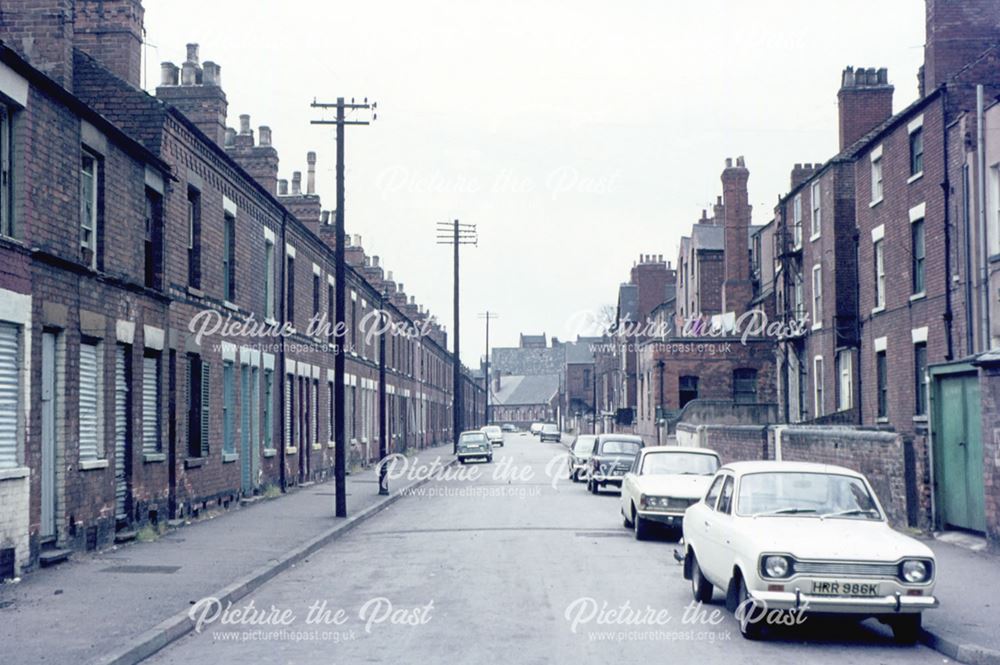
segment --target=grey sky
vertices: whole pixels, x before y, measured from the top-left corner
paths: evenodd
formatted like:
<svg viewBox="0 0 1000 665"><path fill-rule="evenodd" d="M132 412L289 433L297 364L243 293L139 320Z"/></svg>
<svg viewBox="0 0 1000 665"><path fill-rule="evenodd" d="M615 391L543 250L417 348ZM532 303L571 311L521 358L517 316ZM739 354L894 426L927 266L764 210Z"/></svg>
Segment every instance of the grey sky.
<svg viewBox="0 0 1000 665"><path fill-rule="evenodd" d="M766 223L794 162L824 161L836 152L838 78L844 65L888 67L897 111L914 99L924 36L924 3L920 0L839 0L835 2L704 0L700 2L525 2L329 2L222 0L146 0L148 87L157 84L160 60L183 61L185 42L200 42L202 59L220 63L232 127L241 113L250 113L252 126L270 125L281 160L281 178L305 167L305 152L318 151L318 187L326 208L334 208L332 129L310 126L312 98L368 97L380 103L377 123L347 132L347 231L363 235L363 245L451 330L451 268L449 248L434 245L434 223L456 218L479 225L480 245L463 250L463 360L474 365L483 351L483 324L475 314L487 308L501 313L490 332L495 345L514 345L521 330L567 337L570 314L614 301L616 288L640 253L662 254L674 261L679 238L720 191L719 176L726 156L746 155L755 223Z"/></svg>

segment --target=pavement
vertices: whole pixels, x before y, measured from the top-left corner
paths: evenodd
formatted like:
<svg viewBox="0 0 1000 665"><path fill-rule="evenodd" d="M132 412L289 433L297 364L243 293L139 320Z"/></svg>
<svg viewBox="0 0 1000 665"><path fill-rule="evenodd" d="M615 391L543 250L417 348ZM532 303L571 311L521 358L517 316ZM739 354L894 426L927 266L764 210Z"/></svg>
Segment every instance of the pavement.
<svg viewBox="0 0 1000 665"><path fill-rule="evenodd" d="M135 542L92 554L74 553L70 560L56 567L31 573L17 583L0 585L0 662L16 665L91 663L122 665L137 662L192 629L186 612L201 598L209 596L236 601L277 574L304 564L322 547L402 497L398 490L416 487L424 482L416 473L389 483L392 494L380 497L374 468L347 476L348 519L335 518L333 481L296 489L273 500L265 500L169 531L153 542ZM410 458L410 469L427 469L427 463L439 457L444 464L452 461L451 444L423 450Z"/></svg>
<svg viewBox="0 0 1000 665"><path fill-rule="evenodd" d="M898 646L881 623L813 620L792 629L778 629L764 641L743 640L719 593L701 616L689 622L690 589L672 555L677 545L665 537L641 543L621 524L616 491L593 496L563 475L565 449L524 434L507 435L492 464L455 465L426 482L422 473L391 481L392 496L379 498L374 470L348 477L350 520L332 517L333 484L320 484L171 531L154 543L138 543L93 555L75 555L67 564L28 575L20 584L0 586L0 661L17 664L62 663L215 665L219 663L291 664L390 663L479 663L505 659L520 663L660 662L667 653L672 662L762 662L793 665L828 662L927 665L955 660L978 665L1000 663L1000 615L993 600L1000 571L997 557L937 540L928 541L938 558L940 608L926 613L924 645ZM411 468L426 468L432 461L451 462L450 446L420 452Z"/></svg>

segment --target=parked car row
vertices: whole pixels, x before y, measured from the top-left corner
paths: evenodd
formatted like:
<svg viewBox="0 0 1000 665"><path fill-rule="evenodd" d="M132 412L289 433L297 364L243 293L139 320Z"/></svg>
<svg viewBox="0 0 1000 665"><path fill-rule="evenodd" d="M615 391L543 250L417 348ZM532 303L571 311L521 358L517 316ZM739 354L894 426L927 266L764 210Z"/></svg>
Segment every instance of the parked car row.
<svg viewBox="0 0 1000 665"><path fill-rule="evenodd" d="M683 552L675 552L696 601L711 602L717 590L722 592L727 609L735 613L743 637L758 639L777 615L786 626L790 615L832 614L860 619L875 618L889 626L899 642L914 643L921 634L922 611L939 606L933 594L937 570L933 553L926 545L893 529L871 485L862 474L843 467L803 462L769 461L739 462L723 465L712 450L675 446L645 447L639 437L619 434L581 435L569 446L569 479L586 483L591 494L611 485L621 487L619 504L624 526L633 530L637 539L647 539L655 526L665 526L682 544Z"/></svg>

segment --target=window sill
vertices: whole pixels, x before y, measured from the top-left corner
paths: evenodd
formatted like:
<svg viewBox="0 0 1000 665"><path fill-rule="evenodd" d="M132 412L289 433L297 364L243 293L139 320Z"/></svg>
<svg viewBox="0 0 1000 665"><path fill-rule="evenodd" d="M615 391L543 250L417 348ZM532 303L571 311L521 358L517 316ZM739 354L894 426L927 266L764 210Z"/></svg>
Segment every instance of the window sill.
<svg viewBox="0 0 1000 665"><path fill-rule="evenodd" d="M911 184L922 178L924 174L923 171L921 171L912 175L907 179L907 184Z"/></svg>
<svg viewBox="0 0 1000 665"><path fill-rule="evenodd" d="M158 463L166 461L166 453L143 453L143 463Z"/></svg>
<svg viewBox="0 0 1000 665"><path fill-rule="evenodd" d="M885 308L884 306L880 306L878 307L872 308L871 313L873 315L878 314L884 312Z"/></svg>
<svg viewBox="0 0 1000 665"><path fill-rule="evenodd" d="M1000 253L996 254L995 254L988 257L988 263L996 263L1000 262Z"/></svg>
<svg viewBox="0 0 1000 665"><path fill-rule="evenodd" d="M332 449L336 447L336 443L333 441L329 441L327 444L327 448L328 448Z"/></svg>
<svg viewBox="0 0 1000 665"><path fill-rule="evenodd" d="M264 458L271 458L276 456L278 450L271 448L265 448L262 453Z"/></svg>
<svg viewBox="0 0 1000 665"><path fill-rule="evenodd" d="M926 294L923 290L921 292L914 294L909 297L909 301L912 302L924 299L926 298Z"/></svg>
<svg viewBox="0 0 1000 665"><path fill-rule="evenodd" d="M236 461L239 459L239 455L236 453L230 453L222 452L222 461L225 465L225 463L231 463Z"/></svg>
<svg viewBox="0 0 1000 665"><path fill-rule="evenodd" d="M187 292L188 294L196 297L203 298L205 294L202 290L196 287L192 286L187 286Z"/></svg>
<svg viewBox="0 0 1000 665"><path fill-rule="evenodd" d="M924 414L919 415L914 415L912 419L914 423L928 423L928 416Z"/></svg>
<svg viewBox="0 0 1000 665"><path fill-rule="evenodd" d="M228 300L223 300L223 306L228 309L234 311L238 312L239 308L236 304Z"/></svg>
<svg viewBox="0 0 1000 665"><path fill-rule="evenodd" d="M264 318L264 322L267 326L272 327L277 326L279 322L275 319L273 317L267 316Z"/></svg>
<svg viewBox="0 0 1000 665"><path fill-rule="evenodd" d="M0 470L0 482L8 480L13 480L29 477L30 471L28 467L13 467L15 468L4 469Z"/></svg>
<svg viewBox="0 0 1000 665"><path fill-rule="evenodd" d="M817 234L815 235L811 235L809 240L811 241L809 242L814 242L820 239L821 238L821 234Z"/></svg>
<svg viewBox="0 0 1000 665"><path fill-rule="evenodd" d="M876 419L876 423L881 424L887 424L889 423L889 419L890 418L882 416L884 417L877 417Z"/></svg>
<svg viewBox="0 0 1000 665"><path fill-rule="evenodd" d="M871 201L869 204L869 208L873 208L880 204L883 200L883 198L879 198L879 199Z"/></svg>
<svg viewBox="0 0 1000 665"><path fill-rule="evenodd" d="M822 321L814 323L811 327L811 331L818 331L822 330L823 326Z"/></svg>
<svg viewBox="0 0 1000 665"><path fill-rule="evenodd" d="M297 447L291 446L287 446L285 449L286 455L293 455L297 454Z"/></svg>
<svg viewBox="0 0 1000 665"><path fill-rule="evenodd" d="M94 460L81 460L79 463L79 468L81 471L105 469L109 466L109 461L106 459L96 459Z"/></svg>
<svg viewBox="0 0 1000 665"><path fill-rule="evenodd" d="M323 446L321 443L314 443L312 444L311 445L311 449L314 450L322 450Z"/></svg>
<svg viewBox="0 0 1000 665"><path fill-rule="evenodd" d="M203 466L204 462L204 458L186 458L184 464L186 469L198 468Z"/></svg>

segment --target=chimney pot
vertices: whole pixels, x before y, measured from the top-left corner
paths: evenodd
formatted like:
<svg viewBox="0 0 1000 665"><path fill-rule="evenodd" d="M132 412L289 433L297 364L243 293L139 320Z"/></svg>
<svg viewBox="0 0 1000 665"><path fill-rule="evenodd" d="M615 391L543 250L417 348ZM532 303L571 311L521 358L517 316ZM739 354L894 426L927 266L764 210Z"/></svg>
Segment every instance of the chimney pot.
<svg viewBox="0 0 1000 665"><path fill-rule="evenodd" d="M321 223L324 225L329 225L330 211L324 209L321 213Z"/></svg>
<svg viewBox="0 0 1000 665"><path fill-rule="evenodd" d="M225 133L225 139L224 146L230 147L235 145L237 133L235 129L227 126Z"/></svg>
<svg viewBox="0 0 1000 665"><path fill-rule="evenodd" d="M725 167L727 168L731 168L732 166L732 159L730 158L726 158L725 163Z"/></svg>
<svg viewBox="0 0 1000 665"><path fill-rule="evenodd" d="M307 187L306 192L309 196L315 194L315 182L316 160L316 153L312 151L307 153L307 163L308 167L307 174Z"/></svg>
<svg viewBox="0 0 1000 665"><path fill-rule="evenodd" d="M397 286L398 286L398 291L402 293L403 292L405 291L404 285L401 281Z"/></svg>
<svg viewBox="0 0 1000 665"><path fill-rule="evenodd" d="M379 267L380 260L378 255L374 255L372 258L372 266L377 268L378 267Z"/></svg>
<svg viewBox="0 0 1000 665"><path fill-rule="evenodd" d="M197 84L197 65L190 62L186 62L182 64L181 77L181 85L190 86Z"/></svg>
<svg viewBox="0 0 1000 665"><path fill-rule="evenodd" d="M388 271L386 277L387 281L394 281L393 278L393 273L392 271Z"/></svg>
<svg viewBox="0 0 1000 665"><path fill-rule="evenodd" d="M278 179L278 196L288 196L288 179Z"/></svg>
<svg viewBox="0 0 1000 665"><path fill-rule="evenodd" d="M186 62L192 64L197 65L199 61L199 45L196 43L188 43L186 46L186 51L187 55Z"/></svg>
<svg viewBox="0 0 1000 665"><path fill-rule="evenodd" d="M250 133L250 114L242 114L239 116L240 124L240 134L246 135Z"/></svg>
<svg viewBox="0 0 1000 665"><path fill-rule="evenodd" d="M301 193L301 171L294 171L292 176L291 185L291 192L293 196L300 195Z"/></svg>
<svg viewBox="0 0 1000 665"><path fill-rule="evenodd" d="M362 236L359 234L354 234L353 239L353 244L356 246L361 247L362 245Z"/></svg>
<svg viewBox="0 0 1000 665"><path fill-rule="evenodd" d="M410 305L416 305L416 303L415 296L412 296L411 294L409 301Z"/></svg>
<svg viewBox="0 0 1000 665"><path fill-rule="evenodd" d="M221 87L221 66L211 61L205 61L203 69L203 85L208 85Z"/></svg>
<svg viewBox="0 0 1000 665"><path fill-rule="evenodd" d="M271 132L271 128L268 126L260 126L258 132L259 146L270 146L272 141Z"/></svg>
<svg viewBox="0 0 1000 665"><path fill-rule="evenodd" d="M166 86L176 86L178 83L179 68L171 62L163 62L161 65L161 85Z"/></svg>

